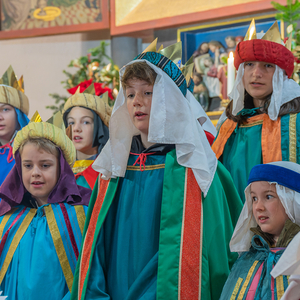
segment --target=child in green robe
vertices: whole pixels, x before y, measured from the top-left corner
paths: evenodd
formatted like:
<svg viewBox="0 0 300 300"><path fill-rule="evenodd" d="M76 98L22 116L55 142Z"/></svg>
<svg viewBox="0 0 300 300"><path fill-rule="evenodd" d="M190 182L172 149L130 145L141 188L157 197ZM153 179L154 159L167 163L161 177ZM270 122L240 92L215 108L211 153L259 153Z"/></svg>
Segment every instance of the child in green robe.
<svg viewBox="0 0 300 300"><path fill-rule="evenodd" d="M222 287L237 256L229 252L229 240L241 208L241 203L228 172L217 160L209 145L205 132L213 134L214 129L211 123L192 94L192 82L187 70L192 70L192 66L183 66L182 70L177 66L181 44L179 43L158 52L153 44L120 71L122 87L116 100L110 123L110 139L93 165L93 167L102 174L94 188L85 225L84 241L74 281L71 299L178 299L219 299Z"/></svg>

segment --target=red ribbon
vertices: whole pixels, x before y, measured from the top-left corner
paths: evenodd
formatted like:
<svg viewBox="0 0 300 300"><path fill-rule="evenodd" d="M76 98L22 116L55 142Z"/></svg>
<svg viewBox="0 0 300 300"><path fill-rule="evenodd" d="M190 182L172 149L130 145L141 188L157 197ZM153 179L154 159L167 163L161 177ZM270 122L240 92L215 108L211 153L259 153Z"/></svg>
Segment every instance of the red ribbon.
<svg viewBox="0 0 300 300"><path fill-rule="evenodd" d="M138 155L138 157L133 165L134 166L138 163L140 167L140 171L142 171L142 173L145 169L145 164L147 159L147 155L151 155L155 153L154 152L150 153L143 153L137 154L129 152L131 153L129 154ZM143 165L143 169L142 167Z"/></svg>
<svg viewBox="0 0 300 300"><path fill-rule="evenodd" d="M13 149L11 145L12 143L12 141L2 146L0 146L0 149L4 149L4 150L2 153L0 150L0 155L2 155L6 153L6 149L9 149L8 157L7 158L7 162L10 163L13 161Z"/></svg>

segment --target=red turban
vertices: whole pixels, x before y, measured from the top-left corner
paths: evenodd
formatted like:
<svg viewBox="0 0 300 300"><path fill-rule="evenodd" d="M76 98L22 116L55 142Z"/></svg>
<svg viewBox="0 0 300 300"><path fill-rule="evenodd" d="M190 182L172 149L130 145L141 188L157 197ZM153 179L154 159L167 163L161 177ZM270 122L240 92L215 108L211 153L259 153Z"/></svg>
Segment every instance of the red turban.
<svg viewBox="0 0 300 300"><path fill-rule="evenodd" d="M235 53L234 60L235 68L238 69L240 64L249 61L261 61L275 64L285 71L288 77L292 75L294 68L294 55L284 46L277 43L266 40L258 39L254 39L241 42L237 45Z"/></svg>

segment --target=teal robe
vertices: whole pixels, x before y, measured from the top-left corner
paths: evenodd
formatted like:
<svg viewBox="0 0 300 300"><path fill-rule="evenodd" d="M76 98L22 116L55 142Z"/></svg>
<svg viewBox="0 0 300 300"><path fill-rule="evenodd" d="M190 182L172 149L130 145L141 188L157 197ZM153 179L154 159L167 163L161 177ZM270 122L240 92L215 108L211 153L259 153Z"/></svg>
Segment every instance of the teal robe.
<svg viewBox="0 0 300 300"><path fill-rule="evenodd" d="M130 156L126 173L124 178L111 179L105 196L98 192L98 184L96 183L91 199L85 227L84 247L81 252L74 280L71 299L124 299L128 300L147 299L178 299L178 292L187 294L191 291L182 291L185 278L180 278L181 268L185 260L193 260L193 257L184 257L181 253L187 250L182 246L185 239L182 235L183 223L193 218L185 215L185 221L183 216L187 207L184 202L185 196L185 188L187 169L177 164L175 149L166 155L148 155L145 170L141 171L139 166L133 166L138 156ZM229 242L235 225L242 207L242 203L225 168L219 163L213 182L206 197L197 198L195 203L202 201L202 218L200 224L192 224L201 227L201 242L190 240L192 246L188 251L194 250L195 258L200 253L200 270L201 275L199 292L202 300L219 299L223 285L236 258L236 254L229 252ZM95 214L99 199L104 197L99 216ZM91 255L84 253L92 242ZM194 269L189 269L187 276L194 276ZM91 241L89 230L94 234ZM88 269L85 276L83 269ZM194 232L186 237L192 237ZM89 261L87 266L85 259Z"/></svg>
<svg viewBox="0 0 300 300"><path fill-rule="evenodd" d="M258 235L255 235L252 239L250 250L247 252L243 252L234 265L224 287L220 300L238 299L242 300L251 299L270 300L272 299L279 300L288 286L288 277L283 275L279 276L275 279L270 274L274 266L278 261L286 248L270 248L264 239ZM261 245L255 242L259 238Z"/></svg>
<svg viewBox="0 0 300 300"><path fill-rule="evenodd" d="M279 117L277 121L273 121L265 114L258 115L248 118L248 123L238 126L237 123L227 119L221 126L212 148L218 158L230 173L241 198L244 203L245 199L244 191L247 186L248 178L251 170L255 165L265 163L276 161L291 161L300 164L300 113L296 114L289 114Z"/></svg>
<svg viewBox="0 0 300 300"><path fill-rule="evenodd" d="M21 205L17 206L6 214L0 217L0 234L1 238L0 247L0 290L3 291L2 295L8 296L8 299L21 300L66 300L70 298L70 294L69 289L71 288L82 237L83 224L87 207L79 205L73 206L66 203L62 204L48 204L38 208L27 208Z"/></svg>

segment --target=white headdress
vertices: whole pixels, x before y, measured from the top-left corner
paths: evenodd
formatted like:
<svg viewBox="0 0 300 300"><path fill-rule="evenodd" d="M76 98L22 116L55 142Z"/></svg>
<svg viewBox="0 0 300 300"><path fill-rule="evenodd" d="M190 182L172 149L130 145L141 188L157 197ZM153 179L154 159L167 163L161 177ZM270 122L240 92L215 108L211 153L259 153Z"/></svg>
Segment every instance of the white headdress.
<svg viewBox="0 0 300 300"><path fill-rule="evenodd" d="M268 114L271 120L277 120L280 108L284 104L300 96L300 86L293 80L288 78L285 71L277 64L275 60L271 63L275 63L276 67L272 80L272 85L273 89L268 110ZM287 42L286 48L285 47L281 39L277 23L276 21L266 33L256 33L255 24L253 19L244 40L244 47L251 40L261 40L274 43L274 49L286 49L284 53L289 56L289 60L288 65L293 66L293 56L290 51L289 47L290 41ZM244 68L244 64L241 60L238 56L240 64L239 65L235 83L231 92L228 96L233 102L232 114L235 116L244 108L244 98L245 90L243 82ZM258 43L255 46L249 43L249 49L251 50L248 55L244 48L238 54L243 56L242 61L257 61L263 61L265 55L267 58L266 49L262 48L263 46ZM217 128L221 125L226 118L225 111L220 118L218 123ZM250 47L257 47L263 50L258 49L255 53ZM260 58L254 59L256 54ZM250 33L252 27L254 28L252 33ZM273 56L279 55L273 53ZM264 52L264 55L260 54ZM278 62L281 59L277 59ZM271 48L267 50L273 49ZM284 60L284 56L282 60Z"/></svg>
<svg viewBox="0 0 300 300"><path fill-rule="evenodd" d="M215 129L207 116L188 89L186 80L177 65L173 63L174 59L173 55L168 55L166 50L170 50L171 46L158 52L155 50L144 52L135 59L120 70L120 77L122 77L127 66L140 61L146 62L157 74L156 80L154 85L149 126L148 141L152 143L174 144L176 149L177 160L180 165L191 168L202 191L206 195L214 176L217 165L217 160L207 140L204 130L205 130L215 135ZM127 108L123 89L121 88L115 103L109 126L109 140L99 156L93 164L93 168L102 174L102 178L107 179L114 177L123 177L125 174L133 136L139 134L138 130L134 126L130 118ZM204 123L202 119L207 119Z"/></svg>
<svg viewBox="0 0 300 300"><path fill-rule="evenodd" d="M292 162L285 161L281 161L262 165L258 165L253 168L250 173L249 180L250 182L257 181L267 181L276 184L276 191L288 217L294 223L300 225L300 169L300 165ZM246 187L245 192L246 200L244 206L240 215L230 242L230 250L233 252L243 252L249 250L252 238L255 234L249 229L258 226L253 215L251 194L250 193L250 189L251 183ZM256 179L253 178L255 174Z"/></svg>

